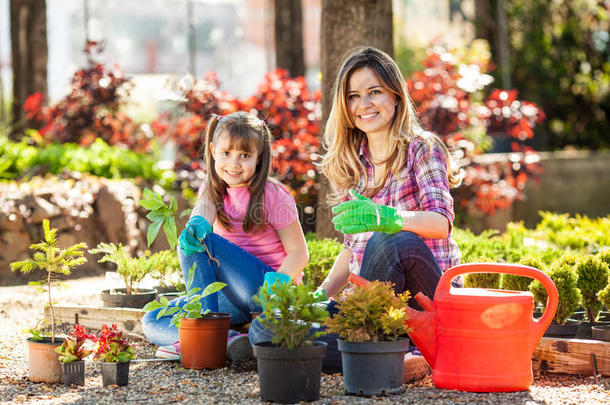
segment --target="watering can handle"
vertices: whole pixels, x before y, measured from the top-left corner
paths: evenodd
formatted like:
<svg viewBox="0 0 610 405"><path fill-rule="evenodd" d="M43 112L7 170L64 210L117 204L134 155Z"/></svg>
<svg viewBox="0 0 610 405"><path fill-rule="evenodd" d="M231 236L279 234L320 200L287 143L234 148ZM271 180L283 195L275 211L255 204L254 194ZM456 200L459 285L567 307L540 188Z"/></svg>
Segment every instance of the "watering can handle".
<svg viewBox="0 0 610 405"><path fill-rule="evenodd" d="M547 291L547 299L546 308L542 317L536 321L534 327L537 332L533 334L536 342L543 335L552 320L558 305L558 292L556 287L552 280L543 272L535 268L523 265L502 263L470 263L455 266L447 270L442 276L436 290L435 295L442 291L448 291L451 287L451 281L459 275L469 273L499 273L510 274L534 278L539 281Z"/></svg>

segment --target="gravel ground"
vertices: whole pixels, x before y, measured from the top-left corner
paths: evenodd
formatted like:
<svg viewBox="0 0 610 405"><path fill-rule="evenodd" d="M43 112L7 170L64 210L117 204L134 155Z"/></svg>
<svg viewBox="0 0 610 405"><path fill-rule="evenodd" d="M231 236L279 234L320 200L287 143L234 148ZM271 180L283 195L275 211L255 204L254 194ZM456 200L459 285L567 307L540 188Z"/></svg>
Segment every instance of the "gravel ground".
<svg viewBox="0 0 610 405"><path fill-rule="evenodd" d="M0 403L5 404L33 403L58 404L174 403L257 404L261 402L255 361L236 364L228 363L226 368L217 370L186 370L181 368L179 362L138 361L130 366L129 386L103 388L98 364L88 362L86 366L85 386L69 388L59 384L50 385L28 382L27 377L27 346L24 341L25 337L21 331L40 318L45 296L36 292L33 287L26 286L0 287ZM536 374L530 390L516 393L470 393L433 388L430 376L414 384L405 385L403 394L386 397L367 398L344 395L342 375L322 375L321 398L315 404L359 404L382 403L452 404L610 404L610 378L573 376L550 374ZM55 301L62 304L101 305L98 293L106 283L103 277L69 280L66 288L57 292ZM154 357L154 346L142 340L136 340L138 359L150 359ZM66 326L59 331L67 331Z"/></svg>

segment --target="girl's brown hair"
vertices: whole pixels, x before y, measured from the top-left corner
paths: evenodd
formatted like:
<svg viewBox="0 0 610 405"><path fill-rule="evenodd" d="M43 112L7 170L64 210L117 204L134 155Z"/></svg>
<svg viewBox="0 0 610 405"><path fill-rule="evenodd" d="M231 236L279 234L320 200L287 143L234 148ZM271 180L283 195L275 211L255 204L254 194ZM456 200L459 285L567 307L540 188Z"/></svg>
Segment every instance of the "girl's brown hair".
<svg viewBox="0 0 610 405"><path fill-rule="evenodd" d="M205 194L214 206L217 214L217 218L226 229L230 229L230 219L223 207L224 199L227 194L227 185L214 170L215 162L209 145L215 142L221 134L229 136L229 146L248 152L258 154L257 166L254 174L250 180L248 186L250 197L242 229L247 232L263 230L265 226L264 199L264 192L271 166L271 133L265 122L254 115L240 111L222 117L213 116L210 120L204 134L204 159L206 163L207 175Z"/></svg>
<svg viewBox="0 0 610 405"><path fill-rule="evenodd" d="M345 60L339 71L334 87L333 102L323 137L323 144L327 152L321 163L321 169L332 185L334 192L328 195L329 202L334 203L339 201L347 194L348 190L358 184L359 178L368 175L359 157L359 149L365 133L358 129L350 118L346 102L349 80L356 70L367 67L372 70L387 90L394 94L397 102L395 114L390 129L389 150L394 151L384 163L387 170L397 175L407 162L409 143L418 136L427 142L439 145L445 154L448 168L448 182L451 187L457 186L461 181L461 171L454 161L446 146L438 136L420 129L412 103L406 87L405 81L398 67L391 57L381 50L371 47L355 49ZM368 194L373 195L383 187L383 182Z"/></svg>

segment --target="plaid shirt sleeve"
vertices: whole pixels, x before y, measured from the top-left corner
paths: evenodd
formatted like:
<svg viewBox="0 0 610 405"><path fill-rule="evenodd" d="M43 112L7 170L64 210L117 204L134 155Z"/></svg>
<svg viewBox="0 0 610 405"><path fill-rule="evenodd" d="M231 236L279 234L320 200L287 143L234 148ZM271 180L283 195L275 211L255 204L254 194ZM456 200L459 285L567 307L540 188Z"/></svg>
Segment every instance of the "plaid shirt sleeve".
<svg viewBox="0 0 610 405"><path fill-rule="evenodd" d="M418 193L421 210L426 211L438 212L446 217L449 223L449 232L451 232L454 218L453 201L448 184L446 159L441 147L433 142L429 143L420 138L420 142L412 142L413 151L412 170L418 186Z"/></svg>

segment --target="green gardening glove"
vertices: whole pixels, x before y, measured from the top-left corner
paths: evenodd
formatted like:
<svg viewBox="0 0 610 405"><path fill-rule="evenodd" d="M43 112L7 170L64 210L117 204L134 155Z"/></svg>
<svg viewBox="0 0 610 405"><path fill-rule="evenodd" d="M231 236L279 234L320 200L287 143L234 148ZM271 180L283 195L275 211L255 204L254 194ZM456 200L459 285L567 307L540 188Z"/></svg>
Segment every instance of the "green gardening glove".
<svg viewBox="0 0 610 405"><path fill-rule="evenodd" d="M396 208L377 204L370 199L350 190L350 194L354 199L343 203L333 208L332 212L337 215L332 220L335 227L341 233L348 234L377 231L391 234L401 231L404 225L404 220L397 212Z"/></svg>

